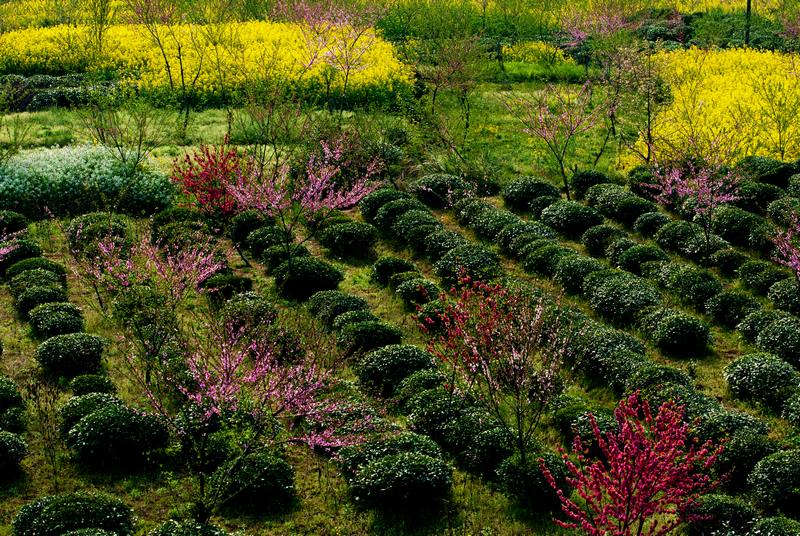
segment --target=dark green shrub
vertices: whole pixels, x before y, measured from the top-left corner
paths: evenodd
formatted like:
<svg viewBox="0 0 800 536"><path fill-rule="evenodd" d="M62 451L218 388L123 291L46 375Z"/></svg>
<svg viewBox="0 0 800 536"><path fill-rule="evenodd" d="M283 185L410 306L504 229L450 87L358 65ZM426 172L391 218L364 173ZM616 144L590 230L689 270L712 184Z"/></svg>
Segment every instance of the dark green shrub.
<svg viewBox="0 0 800 536"><path fill-rule="evenodd" d="M723 288L722 284L714 274L704 269L689 265L674 263L664 264L661 270L660 282L662 286L678 297L684 302L703 312L706 303L710 298L722 292Z"/></svg>
<svg viewBox="0 0 800 536"><path fill-rule="evenodd" d="M800 510L800 450L789 450L772 454L759 461L748 478L750 491L756 503L767 512L779 512L791 516L796 516Z"/></svg>
<svg viewBox="0 0 800 536"><path fill-rule="evenodd" d="M359 311L349 311L336 316L333 321L331 328L334 331L341 331L346 325L368 321L378 321L379 319L372 313L365 310Z"/></svg>
<svg viewBox="0 0 800 536"><path fill-rule="evenodd" d="M423 278L407 280L396 287L395 292L404 302L407 308L414 310L418 306L438 298L441 291L436 284Z"/></svg>
<svg viewBox="0 0 800 536"><path fill-rule="evenodd" d="M773 284L769 289L767 296L773 303L777 309L787 311L795 315L800 314L800 283L794 278L787 278Z"/></svg>
<svg viewBox="0 0 800 536"><path fill-rule="evenodd" d="M800 320L796 317L786 317L777 320L766 326L758 335L756 339L756 346L763 351L771 353L793 365L796 368L800 366Z"/></svg>
<svg viewBox="0 0 800 536"><path fill-rule="evenodd" d="M260 254L259 259L264 265L267 273L271 273L279 266L288 260L290 255L284 246L270 246ZM292 258L297 258L310 257L311 253L305 245L294 245L291 250L291 254Z"/></svg>
<svg viewBox="0 0 800 536"><path fill-rule="evenodd" d="M619 185L613 184L600 184L591 187L585 194L589 205L595 208L604 215L626 225L631 225L643 214L656 211L656 206L651 202L641 197Z"/></svg>
<svg viewBox="0 0 800 536"><path fill-rule="evenodd" d="M251 291L254 282L249 278L226 273L218 273L203 281L201 285L207 298L215 305L219 305L229 300L235 295Z"/></svg>
<svg viewBox="0 0 800 536"><path fill-rule="evenodd" d="M647 262L658 261L668 261L670 257L658 247L654 245L639 244L629 248L623 253L619 257L618 267L622 269L638 275L642 273L642 265Z"/></svg>
<svg viewBox="0 0 800 536"><path fill-rule="evenodd" d="M410 199L411 195L405 192L387 188L374 191L363 198L359 204L359 210L365 222L374 223L374 219L379 209L390 202L401 199Z"/></svg>
<svg viewBox="0 0 800 536"><path fill-rule="evenodd" d="M23 403L23 398L15 382L7 377L0 374L0 414L16 406L21 406Z"/></svg>
<svg viewBox="0 0 800 536"><path fill-rule="evenodd" d="M41 269L31 269L20 273L11 278L8 284L11 295L16 299L26 290L32 287L48 287L64 289L66 288L64 281L56 274L50 271Z"/></svg>
<svg viewBox="0 0 800 536"><path fill-rule="evenodd" d="M420 508L428 510L440 504L449 496L452 484L452 468L440 459L431 457L421 453L404 452L381 458L365 465L358 473L351 483L351 491L356 501L370 507L419 513Z"/></svg>
<svg viewBox="0 0 800 536"><path fill-rule="evenodd" d="M12 250L6 253L0 261L0 275L5 275L8 268L15 264L27 259L41 257L42 251L39 245L32 241L24 238L16 238L12 240L4 242L0 242L0 247L10 245L15 246Z"/></svg>
<svg viewBox="0 0 800 536"><path fill-rule="evenodd" d="M506 210L488 209L479 214L475 219L471 226L472 228L479 237L489 241L495 241L502 230L507 226L520 223L523 221L516 215Z"/></svg>
<svg viewBox="0 0 800 536"><path fill-rule="evenodd" d="M428 332L431 333L439 333L443 328L442 321L441 319L446 309L446 303L440 299L435 299L419 307L416 318L420 326Z"/></svg>
<svg viewBox="0 0 800 536"><path fill-rule="evenodd" d="M708 346L711 342L711 336L709 326L697 318L682 312L668 309L662 309L648 315L643 319L642 324L647 326L650 337L656 345L666 353L677 356L686 357L696 354L704 355L708 351Z"/></svg>
<svg viewBox="0 0 800 536"><path fill-rule="evenodd" d="M3 236L24 231L28 228L29 220L20 213L9 210L0 210L0 236Z"/></svg>
<svg viewBox="0 0 800 536"><path fill-rule="evenodd" d="M696 437L703 441L720 441L725 440L745 430L764 435L769 431L765 423L759 419L747 413L736 410L728 410L718 406L715 408L711 408L703 414L694 424L693 432Z"/></svg>
<svg viewBox="0 0 800 536"><path fill-rule="evenodd" d="M469 241L457 232L445 229L438 229L424 237L425 252L429 259L436 261L440 259L451 250L461 246L468 245Z"/></svg>
<svg viewBox="0 0 800 536"><path fill-rule="evenodd" d="M613 242L624 235L624 231L618 228L608 224L602 224L590 228L585 231L581 238L581 242L586 248L588 253L595 257L600 257L604 256L607 249Z"/></svg>
<svg viewBox="0 0 800 536"><path fill-rule="evenodd" d="M149 536L228 536L228 533L211 525L204 525L194 521L188 520L180 522L169 520L146 534Z"/></svg>
<svg viewBox="0 0 800 536"><path fill-rule="evenodd" d="M725 248L714 253L709 259L710 265L718 268L722 274L730 277L736 274L737 270L750 258L745 254L740 252L732 248Z"/></svg>
<svg viewBox="0 0 800 536"><path fill-rule="evenodd" d="M619 264L621 257L627 250L637 245L637 242L627 237L622 237L613 241L606 249L604 253L612 265L616 265Z"/></svg>
<svg viewBox="0 0 800 536"><path fill-rule="evenodd" d="M767 222L762 223L750 229L747 241L747 246L761 254L762 256L770 258L774 256L775 250L774 240L776 233L776 228L771 224Z"/></svg>
<svg viewBox="0 0 800 536"><path fill-rule="evenodd" d="M554 276L559 262L566 257L579 256L578 252L568 247L549 242L550 243L543 243L541 247L535 249L531 248L524 258L522 264L523 268L528 272L530 272L545 276Z"/></svg>
<svg viewBox="0 0 800 536"><path fill-rule="evenodd" d="M326 327L330 328L335 318L343 313L351 311L364 311L369 310L369 305L367 301L362 298L355 296L336 290L324 290L316 293L310 297L307 303L307 307L311 315L315 317L323 323Z"/></svg>
<svg viewBox="0 0 800 536"><path fill-rule="evenodd" d="M351 222L330 226L320 233L319 240L322 245L329 249L333 255L344 258L366 258L371 255L378 238L376 228L369 224L358 222Z"/></svg>
<svg viewBox="0 0 800 536"><path fill-rule="evenodd" d="M625 272L613 271L603 271L591 274L583 280L584 294L589 301L593 309L603 316L618 324L623 325L632 323L639 312L648 307L660 304L661 297L657 289L647 281Z"/></svg>
<svg viewBox="0 0 800 536"><path fill-rule="evenodd" d="M763 218L734 206L721 206L714 212L712 222L712 228L713 232L733 244L745 247L749 245L750 231L763 223Z"/></svg>
<svg viewBox="0 0 800 536"><path fill-rule="evenodd" d="M770 203L767 209L767 217L778 226L784 227L788 227L792 222L793 217L800 212L800 199L793 197L783 197Z"/></svg>
<svg viewBox="0 0 800 536"><path fill-rule="evenodd" d="M528 210L529 203L534 199L545 196L552 197L560 197L559 189L543 179L532 177L519 177L508 184L503 191L503 196L506 206L515 211L524 211Z"/></svg>
<svg viewBox="0 0 800 536"><path fill-rule="evenodd" d="M779 311L764 309L757 309L745 317L738 325L737 329L745 340L751 342L755 342L762 330L772 323L780 319L786 318L790 316L786 313Z"/></svg>
<svg viewBox="0 0 800 536"><path fill-rule="evenodd" d="M18 262L10 266L6 272L6 278L11 279L15 276L25 271L36 269L46 270L51 272L57 274L62 282L66 283L66 268L62 265L51 260L41 257L33 257Z"/></svg>
<svg viewBox="0 0 800 536"><path fill-rule="evenodd" d="M651 238L664 226L672 221L670 217L663 213L655 211L645 213L638 217L634 223L633 227L635 231L647 238Z"/></svg>
<svg viewBox="0 0 800 536"><path fill-rule="evenodd" d="M75 305L68 302L60 303L48 303L40 305L32 309L29 313L29 319L32 328L37 337L43 338L47 338L59 335L82 332L84 329L84 321L83 314L80 308Z"/></svg>
<svg viewBox="0 0 800 536"><path fill-rule="evenodd" d="M156 213L152 217L152 224L153 232L157 235L159 229L173 223L206 223L204 215L196 209L176 206L168 208ZM158 241L153 238L153 242Z"/></svg>
<svg viewBox="0 0 800 536"><path fill-rule="evenodd" d="M103 212L93 212L73 218L65 228L65 232L68 244L73 251L78 251L90 258L98 254L97 243L106 239L112 240L116 244L123 245L128 244L129 224L125 217L113 213Z"/></svg>
<svg viewBox="0 0 800 536"><path fill-rule="evenodd" d="M444 285L456 285L462 276L467 276L476 281L490 281L500 274L500 265L498 256L493 252L479 245L465 245L451 250L435 264L436 274L441 277Z"/></svg>
<svg viewBox="0 0 800 536"><path fill-rule="evenodd" d="M105 341L100 337L83 333L74 333L52 337L39 345L35 352L34 356L46 372L59 376L66 376L71 377L76 375L96 372L100 368Z"/></svg>
<svg viewBox="0 0 800 536"><path fill-rule="evenodd" d="M744 534L756 518L757 513L754 507L742 499L722 494L709 494L701 497L689 510L689 514L697 519L689 522L688 535L693 536L704 536L708 534Z"/></svg>
<svg viewBox="0 0 800 536"><path fill-rule="evenodd" d="M379 349L366 355L360 360L355 368L359 380L367 387L385 398L393 395L400 382L415 372L426 369L431 369L435 367L434 357L430 353L411 345L390 345Z"/></svg>
<svg viewBox="0 0 800 536"><path fill-rule="evenodd" d="M396 344L400 344L402 340L402 331L397 327L381 321L367 321L346 325L339 333L337 339L337 344L346 354L350 355L364 353L386 346Z"/></svg>
<svg viewBox="0 0 800 536"><path fill-rule="evenodd" d="M775 159L767 157L751 155L744 158L736 164L735 169L741 173L747 178L754 181L763 182L777 185L782 187L786 185L791 177L797 172L795 164L785 163Z"/></svg>
<svg viewBox="0 0 800 536"><path fill-rule="evenodd" d="M510 496L527 508L539 512L549 512L557 510L561 504L558 496L543 474L538 463L533 458L524 463L518 454L503 461L497 471L497 480L502 489ZM566 493L569 491L567 481L568 472L566 466L560 456L546 452L536 456L542 458L545 465L553 477L558 488Z"/></svg>
<svg viewBox="0 0 800 536"><path fill-rule="evenodd" d="M437 208L444 208L450 206L454 200L463 198L470 193L473 188L472 184L455 175L441 174L430 174L422 177L411 183L409 190L414 195L421 201L429 206Z"/></svg>
<svg viewBox="0 0 800 536"><path fill-rule="evenodd" d="M16 299L15 304L16 309L23 317L27 317L31 310L40 305L48 303L67 302L68 297L64 287L31 286L22 291Z"/></svg>
<svg viewBox="0 0 800 536"><path fill-rule="evenodd" d="M785 401L782 412L782 417L788 421L790 425L796 428L800 427L800 390L796 389L789 398Z"/></svg>
<svg viewBox="0 0 800 536"><path fill-rule="evenodd" d="M679 369L672 367L650 363L639 368L625 381L625 390L631 392L661 385L668 384L673 384L688 387L692 387L692 380L686 373Z"/></svg>
<svg viewBox="0 0 800 536"><path fill-rule="evenodd" d="M416 267L412 262L396 257L381 257L373 264L372 271L372 280L383 286L387 285L390 277L398 273L416 271Z"/></svg>
<svg viewBox="0 0 800 536"><path fill-rule="evenodd" d="M420 273L415 271L409 272L403 272L392 275L389 279L388 286L393 292L401 285L406 282L412 280L418 279L422 277Z"/></svg>
<svg viewBox="0 0 800 536"><path fill-rule="evenodd" d="M770 287L777 282L784 279L788 276L788 272L767 261L752 260L746 262L739 267L737 273L743 285L757 293L763 295L767 294Z"/></svg>
<svg viewBox="0 0 800 536"><path fill-rule="evenodd" d="M318 291L336 289L338 285L344 278L343 272L329 263L310 257L292 259L291 264L287 261L283 263L275 269L273 274L278 292L282 297L304 301Z"/></svg>
<svg viewBox="0 0 800 536"><path fill-rule="evenodd" d="M755 465L760 460L778 450L778 443L761 431L749 428L732 432L726 442L723 450L719 455L714 467L715 475L724 476L723 485L728 489L735 491L744 491L747 486L747 478Z"/></svg>
<svg viewBox="0 0 800 536"><path fill-rule="evenodd" d="M263 255L269 248L276 246L285 246L287 239L286 232L273 225L269 225L261 227L250 232L245 239L245 245L255 259L260 259Z"/></svg>
<svg viewBox="0 0 800 536"><path fill-rule="evenodd" d="M134 520L133 511L118 498L103 494L88 494L79 492L48 496L29 503L21 507L12 523L12 536L62 536L70 531L88 528L102 529L119 536L132 536L134 532Z"/></svg>
<svg viewBox="0 0 800 536"><path fill-rule="evenodd" d="M787 194L792 197L800 198L800 174L795 173L788 179Z"/></svg>
<svg viewBox="0 0 800 536"><path fill-rule="evenodd" d="M374 219L371 223L380 230L385 233L391 232L394 225L401 216L407 212L414 210L428 211L427 207L419 201L415 199L400 199L390 202L382 206L378 211Z"/></svg>
<svg viewBox="0 0 800 536"><path fill-rule="evenodd" d="M576 171L570 178L570 188L571 192L576 199L582 199L588 190L592 187L599 184L609 183L610 181L609 177L603 173L593 170L587 170L585 171Z"/></svg>
<svg viewBox="0 0 800 536"><path fill-rule="evenodd" d="M758 402L778 411L798 384L798 378L793 367L788 363L771 354L763 353L756 353L743 356L729 364L724 371L724 376L733 395L739 398Z"/></svg>
<svg viewBox="0 0 800 536"><path fill-rule="evenodd" d="M567 292L574 294L580 293L584 278L591 273L606 269L605 265L596 259L579 255L564 255L559 257L555 267L554 275L554 279L564 287Z"/></svg>
<svg viewBox="0 0 800 536"><path fill-rule="evenodd" d="M550 206L561 200L561 197L551 196L542 196L534 199L529 203L528 210L532 218L536 219L540 219L543 211Z"/></svg>
<svg viewBox="0 0 800 536"><path fill-rule="evenodd" d="M0 480L5 480L10 476L17 474L19 470L21 462L28 452L27 443L17 434L6 431L0 431Z"/></svg>
<svg viewBox="0 0 800 536"><path fill-rule="evenodd" d="M87 374L89 375L81 375L77 376L70 381L69 388L75 397L93 393L112 394L116 393L116 388L112 381L107 376L101 375Z"/></svg>
<svg viewBox="0 0 800 536"><path fill-rule="evenodd" d="M757 519L752 525L751 529L746 536L794 536L800 533L800 522L782 516Z"/></svg>
<svg viewBox="0 0 800 536"><path fill-rule="evenodd" d="M268 221L260 211L250 209L240 212L231 218L229 226L229 235L232 241L236 246L240 247L244 246L249 235L253 232L272 223Z"/></svg>
<svg viewBox="0 0 800 536"><path fill-rule="evenodd" d="M568 237L574 238L578 238L589 228L603 223L603 218L601 214L594 209L573 201L562 200L557 202L543 210L541 216L542 222Z"/></svg>
<svg viewBox="0 0 800 536"><path fill-rule="evenodd" d="M101 529L89 528L66 532L63 536L115 536L115 533L111 532Z"/></svg>
<svg viewBox="0 0 800 536"><path fill-rule="evenodd" d="M648 401L651 408L658 408L666 402L672 401L679 404L683 405L685 413L684 420L691 422L713 411L719 411L720 405L716 400L696 391L694 388L676 384L663 384L656 386L652 386L641 391L641 398Z"/></svg>
<svg viewBox="0 0 800 536"><path fill-rule="evenodd" d="M487 202L481 199L467 198L455 204L453 208L455 213L456 219L459 224L466 226L471 226L480 214L487 210L497 210L496 208Z"/></svg>
<svg viewBox="0 0 800 536"><path fill-rule="evenodd" d="M414 452L426 455L432 458L441 458L442 454L439 446L427 436L408 431L403 431L398 434L371 440L363 444L341 448L339 455L339 463L346 478L351 479L355 477L361 468L373 462L389 456L407 452Z"/></svg>
<svg viewBox="0 0 800 536"><path fill-rule="evenodd" d="M448 445L452 445L452 450L455 454L459 464L471 472L490 480L495 480L497 470L501 463L514 453L514 439L507 429L497 424L495 419L481 411L468 411L464 415L447 426L444 439Z"/></svg>
<svg viewBox="0 0 800 536"><path fill-rule="evenodd" d="M716 323L732 329L736 327L748 315L760 307L758 301L746 294L738 291L723 291L708 299L705 305L705 310L713 319Z"/></svg>
<svg viewBox="0 0 800 536"><path fill-rule="evenodd" d="M424 252L427 246L426 237L431 234L442 229L444 227L433 214L427 211L419 210L411 210L399 217L392 228L395 237L414 250L418 252Z"/></svg>
<svg viewBox="0 0 800 536"><path fill-rule="evenodd" d="M396 390L396 399L405 400L404 405L407 413L411 430L430 436L438 441L443 440L446 426L463 414L464 399L456 394L452 395L439 386L423 390L412 394L410 385L403 381ZM427 383L442 375L439 371L438 376L432 373L424 377L427 381L420 381L413 387L420 388L419 383ZM410 384L412 379L416 381L422 372L417 372L407 378ZM445 380L441 379L438 384L443 385Z"/></svg>
<svg viewBox="0 0 800 536"><path fill-rule="evenodd" d="M784 190L774 185L754 182L750 181L742 181L739 186L737 194L739 198L732 203L745 210L761 215L765 214L768 206L774 201L786 195Z"/></svg>
<svg viewBox="0 0 800 536"><path fill-rule="evenodd" d="M152 450L165 448L168 444L169 437L166 426L157 416L145 414L120 404L112 404L97 409L80 419L66 434L66 443L77 463L94 468L104 468L133 467L142 461L145 454Z"/></svg>
<svg viewBox="0 0 800 536"><path fill-rule="evenodd" d="M442 372L437 369L424 369L409 375L406 379L402 380L395 390L393 401L399 408L405 412L408 410L407 404L420 393L430 390L434 390L441 387L444 383L446 379Z"/></svg>
<svg viewBox="0 0 800 536"><path fill-rule="evenodd" d="M502 251L508 254L512 253L512 245L517 238L523 235L540 238L555 238L556 234L552 229L538 222L522 221L518 221L504 227L496 237L496 240Z"/></svg>
<svg viewBox="0 0 800 536"><path fill-rule="evenodd" d="M228 481L228 487L226 505L234 508L256 513L273 512L279 512L288 509L295 497L294 470L290 464L277 454L262 451L244 458L238 466L233 469L231 475L224 478ZM224 473L232 469L224 464L218 471Z"/></svg>
<svg viewBox="0 0 800 536"><path fill-rule="evenodd" d="M77 395L70 398L59 410L59 430L63 437L84 417L92 413L98 409L115 405L124 405L122 401L112 394L102 393L90 393L83 395Z"/></svg>

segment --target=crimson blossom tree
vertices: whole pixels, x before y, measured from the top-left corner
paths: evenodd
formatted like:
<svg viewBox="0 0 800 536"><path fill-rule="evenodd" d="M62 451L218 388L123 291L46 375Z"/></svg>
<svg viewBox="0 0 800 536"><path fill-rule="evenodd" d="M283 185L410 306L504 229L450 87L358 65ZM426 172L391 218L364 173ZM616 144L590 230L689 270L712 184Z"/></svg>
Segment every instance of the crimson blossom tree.
<svg viewBox="0 0 800 536"><path fill-rule="evenodd" d="M534 434L548 405L554 396L560 393L563 385L559 375L566 341L559 333L563 327L546 314L545 304L521 290L510 289L501 285L473 282L464 278L455 300L436 318L425 319L422 328L433 333L428 345L428 350L449 368L449 388L463 390L487 410L514 440L524 465L529 460ZM441 324L442 330L428 330L432 324Z"/></svg>
<svg viewBox="0 0 800 536"><path fill-rule="evenodd" d="M559 488L552 474L540 459L541 470L560 498L563 511L570 521L554 520L561 527L580 530L588 536L666 536L684 522L698 518L689 512L700 496L716 487L709 473L723 447L707 442L700 445L689 437L689 426L683 419L683 407L672 402L664 402L654 417L647 401L640 399L637 392L620 402L614 413L617 426L615 430L604 433L600 431L594 416L589 415L595 442L601 454L597 459L591 459L581 437L575 437L573 449L577 456L577 464L562 450L563 459L571 476L566 480L582 500L575 502Z"/></svg>

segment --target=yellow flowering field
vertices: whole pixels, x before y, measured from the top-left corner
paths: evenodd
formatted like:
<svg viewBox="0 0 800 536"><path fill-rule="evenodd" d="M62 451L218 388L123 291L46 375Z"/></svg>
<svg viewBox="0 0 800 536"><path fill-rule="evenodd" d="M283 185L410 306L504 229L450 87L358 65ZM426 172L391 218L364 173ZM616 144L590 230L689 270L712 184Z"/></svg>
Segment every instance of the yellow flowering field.
<svg viewBox="0 0 800 536"><path fill-rule="evenodd" d="M709 50L692 49L658 54L657 60L662 76L670 85L674 100L657 119L655 129L658 150L665 156L670 152L681 153L692 140L702 148L708 148L713 143L722 143L732 149L729 160L734 160L749 155L764 155L786 160L800 158L800 123L796 119L800 113L800 57L793 55L747 49ZM736 140L734 144L724 140Z"/></svg>
<svg viewBox="0 0 800 536"><path fill-rule="evenodd" d="M181 62L188 79L197 76L196 90L203 94L213 95L240 87L245 83L272 77L341 91L347 77L348 91L390 91L409 82L409 70L397 59L392 45L370 32L356 41L348 40L346 29L324 41L317 40L297 24L258 21L235 23L213 28L187 25L159 28L171 70L167 71L161 51L143 28L132 25L115 25L109 29L101 54L91 45L86 27L61 25L47 28L29 28L0 34L0 72L59 74L74 72L117 72L127 82L141 88L151 90L169 89L170 83L179 84ZM340 64L345 52L356 59L347 70Z"/></svg>

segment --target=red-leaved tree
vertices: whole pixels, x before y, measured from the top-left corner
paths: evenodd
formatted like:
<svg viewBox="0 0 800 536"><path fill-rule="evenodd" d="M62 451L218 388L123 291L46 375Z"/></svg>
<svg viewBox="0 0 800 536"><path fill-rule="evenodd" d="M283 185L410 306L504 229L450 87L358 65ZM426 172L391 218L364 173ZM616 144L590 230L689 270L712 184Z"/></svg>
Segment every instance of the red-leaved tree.
<svg viewBox="0 0 800 536"><path fill-rule="evenodd" d="M541 460L541 470L559 495L563 511L570 521L555 520L560 527L580 530L588 536L666 536L682 523L693 519L690 509L701 495L713 489L716 484L708 474L722 448L709 442L702 444L693 441L683 418L683 407L672 402L663 403L654 417L651 412L649 404L635 393L620 402L614 413L618 429L605 433L601 432L593 416L590 417L595 442L601 454L597 459L590 458L580 436L575 438L573 449L577 456L577 464L562 452L570 475L568 482L582 500L576 502L559 489L553 476Z"/></svg>

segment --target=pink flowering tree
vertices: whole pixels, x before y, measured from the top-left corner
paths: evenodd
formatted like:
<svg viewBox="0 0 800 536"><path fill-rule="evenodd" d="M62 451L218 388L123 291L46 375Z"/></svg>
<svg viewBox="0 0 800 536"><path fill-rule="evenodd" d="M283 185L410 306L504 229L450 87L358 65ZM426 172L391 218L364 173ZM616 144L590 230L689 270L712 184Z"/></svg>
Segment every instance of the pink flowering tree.
<svg viewBox="0 0 800 536"><path fill-rule="evenodd" d="M0 265L19 247L15 240L19 235L21 233L8 233L3 230L0 233Z"/></svg>
<svg viewBox="0 0 800 536"><path fill-rule="evenodd" d="M798 286L800 290L800 241L798 238L800 235L800 217L794 214L788 227L784 230L779 231L773 240L776 250L774 258L777 262L791 270L795 276Z"/></svg>
<svg viewBox="0 0 800 536"><path fill-rule="evenodd" d="M592 104L592 89L587 81L577 93L562 89L551 85L532 99L520 96L506 98L503 102L508 110L523 127L524 133L543 142L558 168L568 200L570 196L568 177L569 164L572 157L575 143L578 136L591 130L602 116L601 109Z"/></svg>
<svg viewBox="0 0 800 536"><path fill-rule="evenodd" d="M560 393L562 386L560 375L565 342L558 334L562 326L545 316L545 305L524 292L509 289L499 284L488 284L464 279L454 301L436 318L426 319L421 326L428 332L431 325L440 324L442 329L432 330L428 348L448 369L450 389L464 392L483 406L514 439L523 463L529 462L535 432L547 407L554 396Z"/></svg>
<svg viewBox="0 0 800 536"><path fill-rule="evenodd" d="M290 265L297 250L307 241L314 237L317 229L337 211L353 207L365 196L377 188L376 179L381 167L380 161L374 160L370 161L361 175L356 177L343 177L343 171L348 165L348 158L343 149L343 144L340 140L331 144L322 141L320 154L312 154L307 161L303 170L293 175L288 165L281 166L276 172L260 171L254 166L249 167L228 185L228 191L240 209L253 209L274 220L282 232L282 246ZM298 241L294 240L294 233L302 224L307 224L307 233Z"/></svg>
<svg viewBox="0 0 800 536"><path fill-rule="evenodd" d="M558 494L568 521L555 520L560 527L579 530L588 536L605 536L611 534L621 536L666 536L683 523L697 517L689 513L701 495L715 488L715 483L708 474L722 448L709 442L700 445L689 436L689 426L683 419L683 407L672 402L663 403L654 417L647 402L635 393L620 402L614 413L618 429L602 434L593 416L590 417L594 441L602 454L596 459L590 458L581 436L575 437L573 449L577 459L574 463L566 452L561 452L570 476L567 481L581 499L575 502L557 486L555 479L541 460L541 469Z"/></svg>

